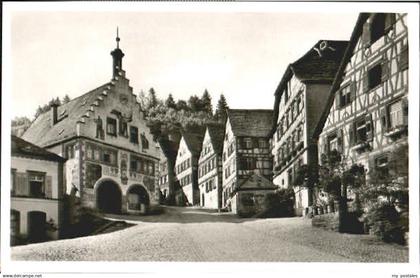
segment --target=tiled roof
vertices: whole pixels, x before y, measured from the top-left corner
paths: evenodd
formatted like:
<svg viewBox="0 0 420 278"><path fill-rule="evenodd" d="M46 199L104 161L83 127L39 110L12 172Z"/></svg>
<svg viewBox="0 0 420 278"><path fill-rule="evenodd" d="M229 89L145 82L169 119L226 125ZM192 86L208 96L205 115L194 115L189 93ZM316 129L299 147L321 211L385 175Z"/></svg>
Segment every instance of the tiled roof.
<svg viewBox="0 0 420 278"><path fill-rule="evenodd" d="M182 135L185 141L188 148L193 154L198 155L200 154L204 137L204 132L198 133L200 132L195 133L189 132L182 132Z"/></svg>
<svg viewBox="0 0 420 278"><path fill-rule="evenodd" d="M81 120L91 107L96 105L104 95L104 91L111 87L111 83L107 83L74 99L69 102L58 107L58 122L54 125L52 125L51 115L51 111L46 112L38 116L23 135L22 138L35 144L44 147L48 146L72 137L76 135L76 123Z"/></svg>
<svg viewBox="0 0 420 278"><path fill-rule="evenodd" d="M11 156L19 156L32 158L37 159L45 160L63 162L67 160L62 157L48 151L40 147L30 143L16 136L12 135L11 138Z"/></svg>
<svg viewBox="0 0 420 278"><path fill-rule="evenodd" d="M275 92L274 114L271 135L275 132L278 116L278 112L281 96L288 82L294 74L302 83L313 83L332 84L344 54L349 42L347 41L320 40L304 55L292 64L289 64ZM323 46L324 51L320 51Z"/></svg>
<svg viewBox="0 0 420 278"><path fill-rule="evenodd" d="M350 60L359 38L362 34L363 30L363 26L366 21L370 15L369 13L360 13L355 26L352 33L351 37L335 76L334 80L331 87L329 97L324 111L322 114L317 126L316 127L312 138L318 138L321 133L325 123L327 119L332 105L334 101L335 93L338 90L343 79L343 76L346 66Z"/></svg>
<svg viewBox="0 0 420 278"><path fill-rule="evenodd" d="M273 110L269 110L257 109L253 110L247 109L228 109L228 118L235 136L260 137L268 137L271 130L273 117Z"/></svg>
<svg viewBox="0 0 420 278"><path fill-rule="evenodd" d="M223 144L225 129L225 125L223 124L209 124L207 127L208 129L212 144L216 151L217 152L221 153L223 148Z"/></svg>
<svg viewBox="0 0 420 278"><path fill-rule="evenodd" d="M333 81L339 65L343 56L345 50L348 44L348 41L343 41L321 40L310 50L305 55L290 65L291 69L297 78L303 82L312 81ZM321 53L314 49L319 49L323 44L325 48Z"/></svg>
<svg viewBox="0 0 420 278"><path fill-rule="evenodd" d="M252 175L251 175L247 178L240 184L239 185L239 189L237 190L256 189L266 190L269 189L273 190L279 187L263 176L259 174L254 174Z"/></svg>

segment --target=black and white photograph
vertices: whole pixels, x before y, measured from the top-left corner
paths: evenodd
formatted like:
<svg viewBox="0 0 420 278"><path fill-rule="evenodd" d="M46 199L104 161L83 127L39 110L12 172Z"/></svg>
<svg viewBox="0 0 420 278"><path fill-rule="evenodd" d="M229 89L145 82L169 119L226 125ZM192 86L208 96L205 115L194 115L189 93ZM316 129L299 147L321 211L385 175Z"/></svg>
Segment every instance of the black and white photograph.
<svg viewBox="0 0 420 278"><path fill-rule="evenodd" d="M264 275L275 277L415 277L420 276L419 220L419 3L375 2L58 2L6 2L2 3L1 248L0 267L3 277L127 277L185 275L209 276Z"/></svg>

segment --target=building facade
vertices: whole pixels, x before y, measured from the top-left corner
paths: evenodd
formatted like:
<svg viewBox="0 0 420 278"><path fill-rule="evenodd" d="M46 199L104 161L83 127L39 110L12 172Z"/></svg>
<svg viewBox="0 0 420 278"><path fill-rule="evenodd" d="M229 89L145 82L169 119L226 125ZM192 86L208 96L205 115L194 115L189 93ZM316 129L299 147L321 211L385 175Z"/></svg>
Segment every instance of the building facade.
<svg viewBox="0 0 420 278"><path fill-rule="evenodd" d="M200 198L200 206L205 208L220 209L222 208L222 155L224 131L224 125L208 125L205 134L199 159L198 178Z"/></svg>
<svg viewBox="0 0 420 278"><path fill-rule="evenodd" d="M180 187L178 194L176 194L176 203L182 205L199 205L200 201L198 183L198 162L201 150L202 142L204 134L183 132L179 145L179 147L175 165L176 178Z"/></svg>
<svg viewBox="0 0 420 278"><path fill-rule="evenodd" d="M293 184L300 165L307 165L312 168L316 166L318 162L317 137L312 137L329 98L331 86L347 45L347 41L319 41L319 42L302 57L288 66L275 92L275 99L272 135L271 139L274 171L273 182L280 188L293 188L295 192L295 215L301 215L305 213L305 209L312 205L312 192L305 186Z"/></svg>
<svg viewBox="0 0 420 278"><path fill-rule="evenodd" d="M161 201L164 201L169 195L169 180L168 167L168 163L166 158L162 153L161 158L159 164L159 175L158 184L161 196Z"/></svg>
<svg viewBox="0 0 420 278"><path fill-rule="evenodd" d="M223 184L222 203L223 207L227 207L235 213L241 216L249 216L254 215L261 211L264 207L262 201L265 195L274 192L274 186L271 182L272 176L272 159L270 151L269 138L269 134L271 129L273 113L272 110L245 110L229 109L224 138L222 159L223 163ZM259 180L259 186L247 186L250 180ZM263 178L264 182L260 182Z"/></svg>
<svg viewBox="0 0 420 278"><path fill-rule="evenodd" d="M57 155L23 140L13 135L11 139L12 144L11 153L11 241L12 245L27 241L32 242L36 242L59 238L63 235L64 221L64 197L65 191L63 174L65 159Z"/></svg>
<svg viewBox="0 0 420 278"><path fill-rule="evenodd" d="M60 106L52 106L51 111L40 115L22 137L26 140L32 142L66 158L65 177L67 191L68 195L76 192L76 196L80 198L82 207L94 208L106 213L145 213L150 205L158 204L157 175L159 156L158 151L153 142L153 138L144 120L144 115L122 67L122 59L124 54L119 47L119 38L117 38L117 48L111 52L113 59L113 76L111 81Z"/></svg>
<svg viewBox="0 0 420 278"><path fill-rule="evenodd" d="M341 153L344 160L348 165L355 164L362 164L368 172L373 169L386 169L390 153L398 147L408 145L408 44L407 14L385 14L377 13L375 14L360 14L341 66L334 82L328 106L318 127L320 156L335 150Z"/></svg>

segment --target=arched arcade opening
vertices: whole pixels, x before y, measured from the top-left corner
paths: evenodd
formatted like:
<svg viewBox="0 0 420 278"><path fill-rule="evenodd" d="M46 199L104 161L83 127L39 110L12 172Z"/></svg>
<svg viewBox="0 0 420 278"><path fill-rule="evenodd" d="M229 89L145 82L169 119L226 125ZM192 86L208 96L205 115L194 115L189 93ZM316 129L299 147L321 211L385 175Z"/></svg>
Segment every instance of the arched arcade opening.
<svg viewBox="0 0 420 278"><path fill-rule="evenodd" d="M149 195L147 191L143 186L139 185L132 185L127 191L127 207L128 211L134 211L142 213L146 213L147 210L150 204L150 200Z"/></svg>
<svg viewBox="0 0 420 278"><path fill-rule="evenodd" d="M104 180L97 185L96 192L96 206L99 211L106 213L112 213L117 214L121 213L122 199L122 194L119 186L116 182L109 180Z"/></svg>

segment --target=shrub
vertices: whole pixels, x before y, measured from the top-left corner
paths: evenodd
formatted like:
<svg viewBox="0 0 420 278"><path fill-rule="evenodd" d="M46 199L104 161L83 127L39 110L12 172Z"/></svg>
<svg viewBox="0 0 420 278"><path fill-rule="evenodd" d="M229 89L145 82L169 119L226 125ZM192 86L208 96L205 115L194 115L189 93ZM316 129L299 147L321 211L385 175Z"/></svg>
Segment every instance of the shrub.
<svg viewBox="0 0 420 278"><path fill-rule="evenodd" d="M366 223L370 228L373 234L379 237L386 242L395 242L400 244L404 244L405 240L404 236L408 229L408 213L402 212L403 213L398 212L394 205L386 202L374 204L364 215L364 219Z"/></svg>
<svg viewBox="0 0 420 278"><path fill-rule="evenodd" d="M293 189L280 189L275 193L266 195L265 200L267 208L264 217L286 217L294 215L294 208L293 210L294 202L294 198L295 194Z"/></svg>

